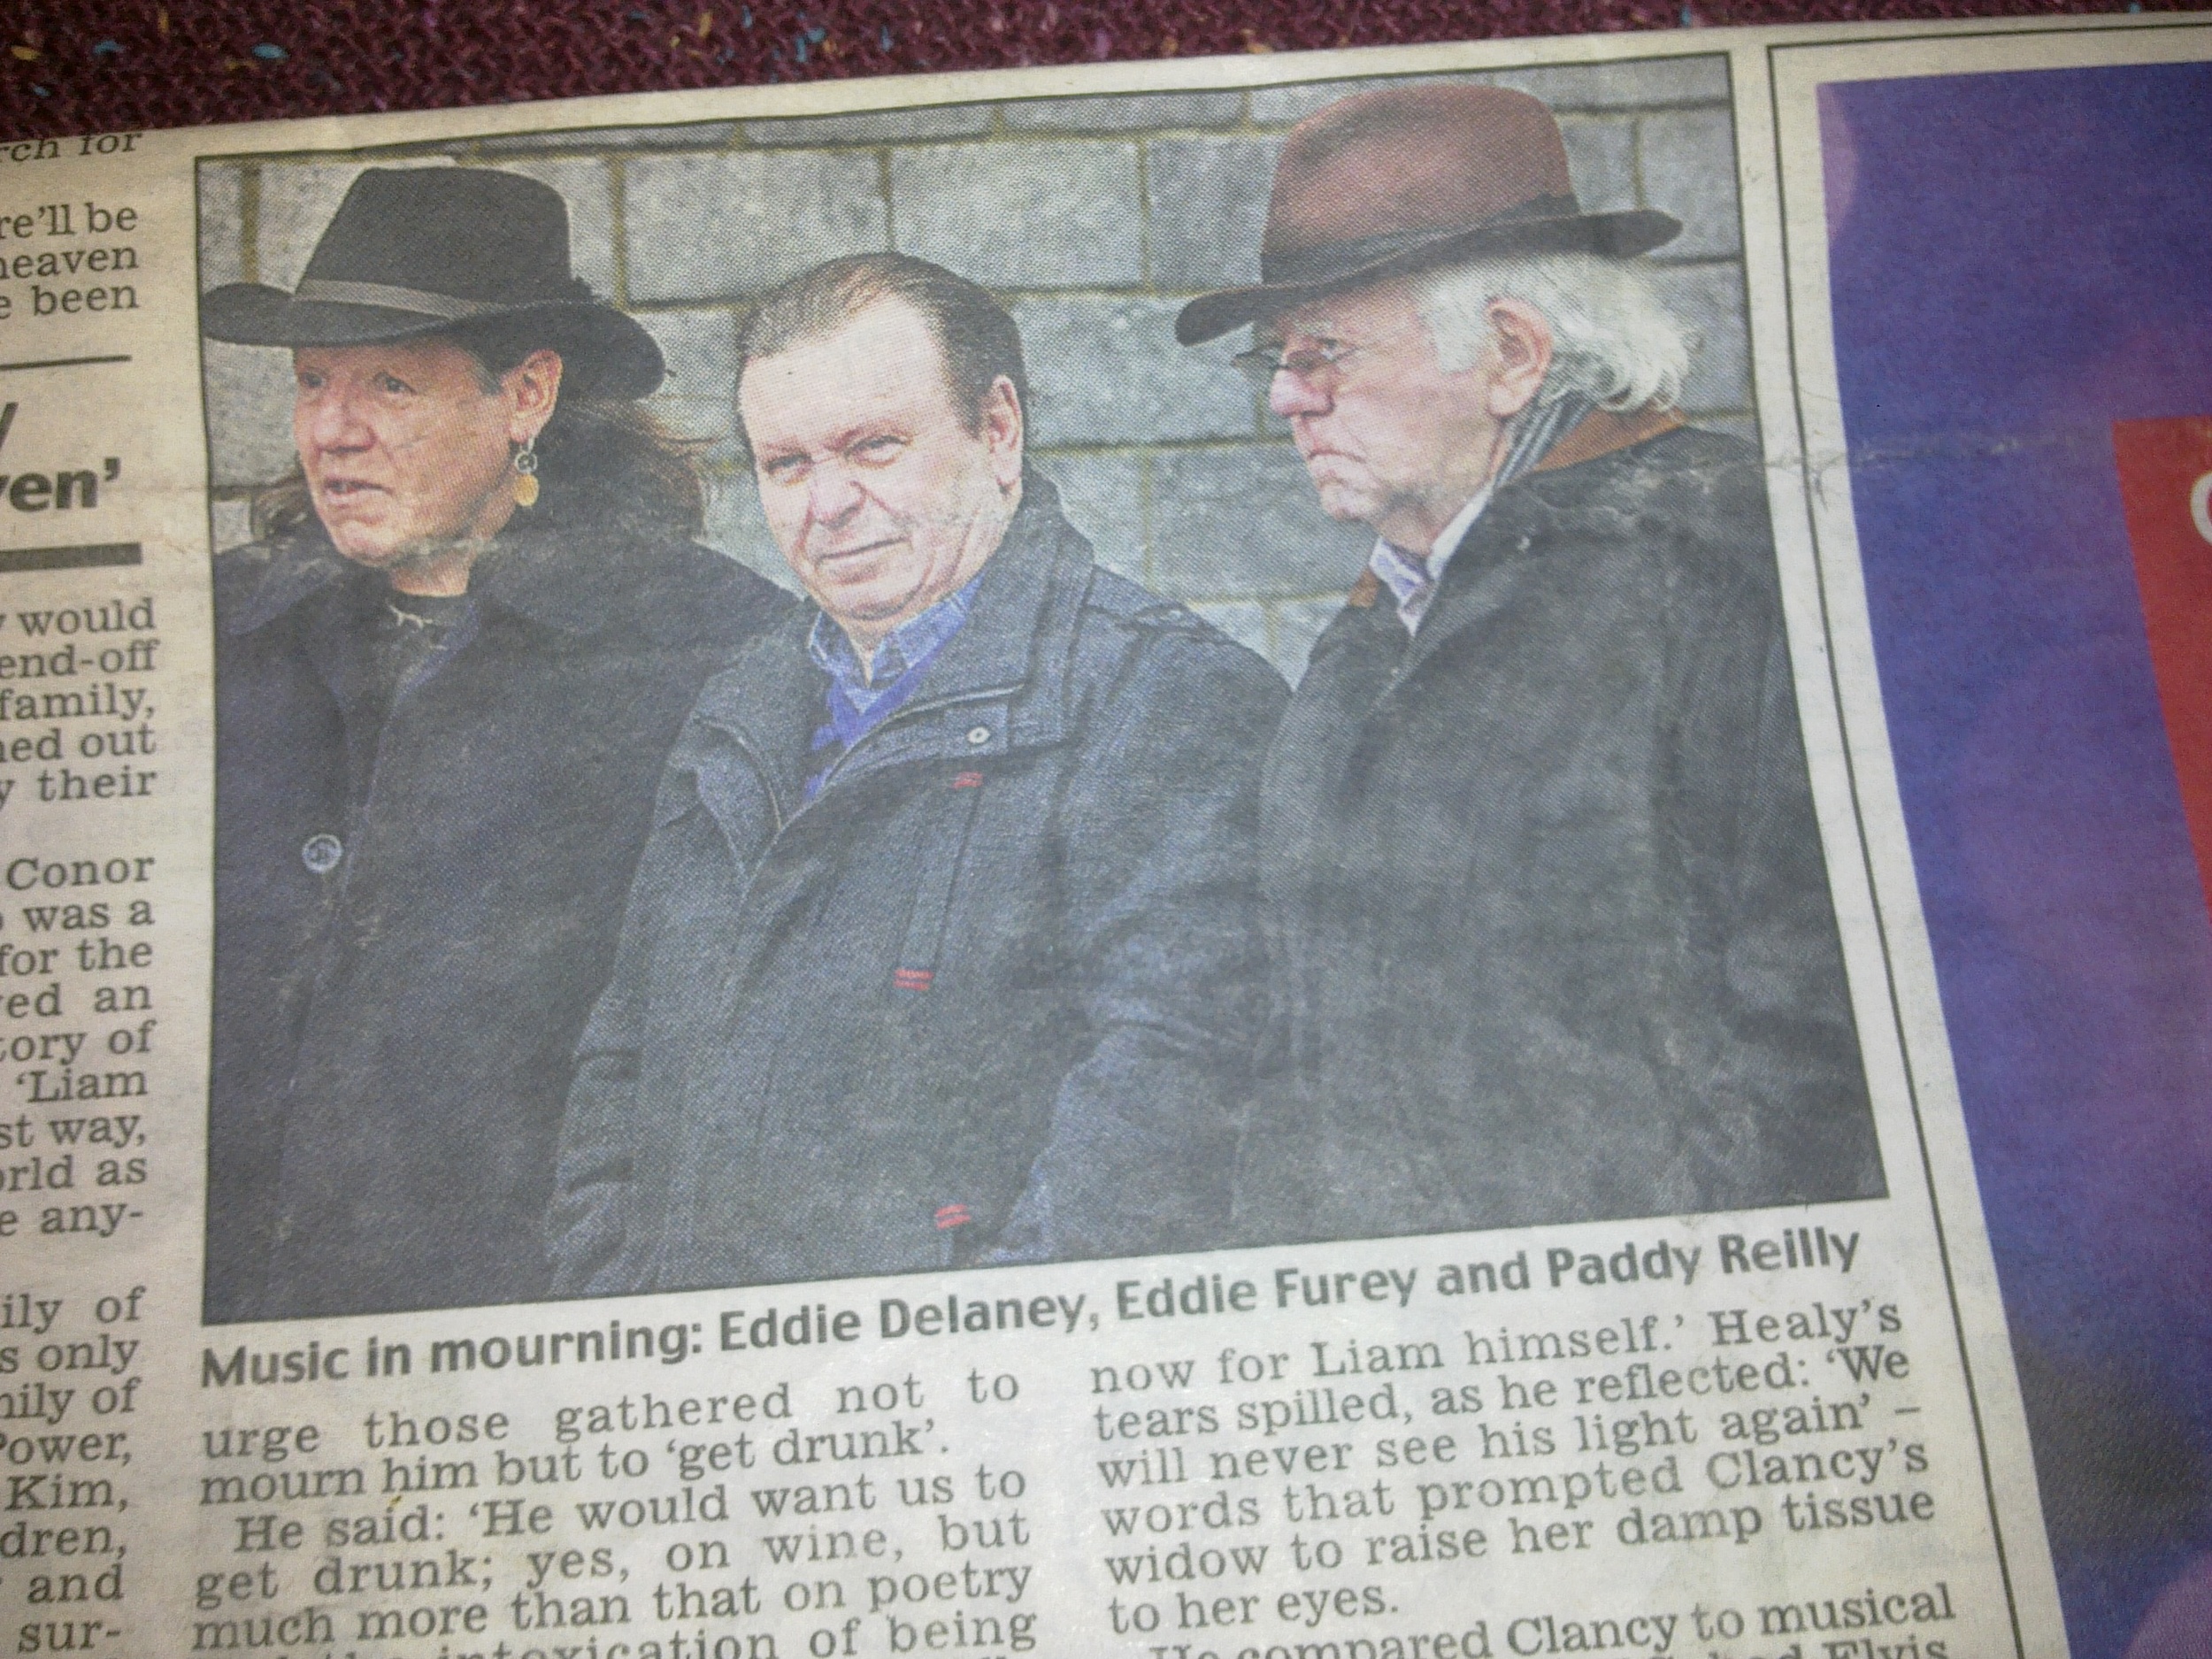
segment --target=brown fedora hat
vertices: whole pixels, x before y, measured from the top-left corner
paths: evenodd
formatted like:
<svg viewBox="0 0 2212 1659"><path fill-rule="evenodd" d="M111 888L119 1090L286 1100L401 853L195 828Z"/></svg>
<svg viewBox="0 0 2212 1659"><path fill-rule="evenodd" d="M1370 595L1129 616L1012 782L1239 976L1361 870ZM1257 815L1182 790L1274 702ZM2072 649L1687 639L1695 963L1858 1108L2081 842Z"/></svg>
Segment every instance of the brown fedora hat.
<svg viewBox="0 0 2212 1659"><path fill-rule="evenodd" d="M1575 196L1559 126L1547 105L1527 94L1494 87L1427 84L1354 96L1332 105L1293 127L1278 160L1261 256L1261 283L1204 295L1184 306L1176 321L1177 338L1186 346L1201 342L1306 300L1455 260L1507 254L1584 251L1624 257L1647 251L1679 234L1680 222L1649 209L1586 214Z"/></svg>

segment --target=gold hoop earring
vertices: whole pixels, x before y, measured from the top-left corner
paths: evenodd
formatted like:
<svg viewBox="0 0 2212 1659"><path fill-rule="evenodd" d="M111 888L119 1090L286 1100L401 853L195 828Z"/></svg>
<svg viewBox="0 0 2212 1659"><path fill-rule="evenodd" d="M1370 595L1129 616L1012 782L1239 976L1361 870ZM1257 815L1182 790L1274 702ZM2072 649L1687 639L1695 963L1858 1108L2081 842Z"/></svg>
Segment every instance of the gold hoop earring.
<svg viewBox="0 0 2212 1659"><path fill-rule="evenodd" d="M534 438L524 442L512 458L512 469L515 475L512 487L514 501L518 507L526 509L533 507L539 498L541 487L538 476L539 459L534 451Z"/></svg>

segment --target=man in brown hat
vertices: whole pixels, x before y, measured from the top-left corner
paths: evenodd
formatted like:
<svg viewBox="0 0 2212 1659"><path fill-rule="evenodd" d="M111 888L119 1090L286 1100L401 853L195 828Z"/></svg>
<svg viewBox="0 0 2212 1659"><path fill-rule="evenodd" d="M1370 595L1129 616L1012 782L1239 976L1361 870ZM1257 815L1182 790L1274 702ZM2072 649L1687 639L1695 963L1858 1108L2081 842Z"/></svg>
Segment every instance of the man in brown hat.
<svg viewBox="0 0 2212 1659"><path fill-rule="evenodd" d="M1429 84L1347 98L1296 127L1279 159L1257 284L1193 301L1177 324L1187 345L1252 324L1256 344L1241 357L1291 430L1327 513L1376 530L1370 567L1321 638L1269 756L1262 831L1271 932L1275 1075L1249 1125L1238 1180L1240 1230L1265 1240L1455 1230L1868 1196L1883 1189L1799 727L1758 455L1745 443L1688 427L1674 409L1691 349L1632 263L1680 229L1665 213L1581 211L1555 119L1539 100L1501 88Z"/></svg>
<svg viewBox="0 0 2212 1659"><path fill-rule="evenodd" d="M549 1274L538 1239L576 1037L611 964L624 895L648 832L661 762L701 684L786 603L768 583L696 543L702 488L687 456L634 406L663 377L653 338L571 275L565 204L543 183L491 169L368 170L347 194L295 291L234 283L204 296L202 326L215 339L290 350L298 472L257 503L264 539L218 558L215 1011L204 1310L216 1321L520 1301L545 1294Z"/></svg>

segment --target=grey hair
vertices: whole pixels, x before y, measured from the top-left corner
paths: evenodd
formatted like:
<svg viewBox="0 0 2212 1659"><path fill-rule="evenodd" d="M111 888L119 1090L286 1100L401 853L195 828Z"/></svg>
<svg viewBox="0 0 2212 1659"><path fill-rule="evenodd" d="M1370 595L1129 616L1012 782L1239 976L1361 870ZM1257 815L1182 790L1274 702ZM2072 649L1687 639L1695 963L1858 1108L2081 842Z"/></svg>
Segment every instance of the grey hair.
<svg viewBox="0 0 2212 1659"><path fill-rule="evenodd" d="M1446 373L1456 373L1476 363L1491 335L1487 308L1495 298L1516 298L1542 313L1553 330L1553 360L1537 400L1540 405L1577 395L1615 412L1671 407L1678 400L1696 343L1694 334L1663 308L1640 267L1625 261L1585 253L1563 253L1453 265L1415 279L1416 303Z"/></svg>

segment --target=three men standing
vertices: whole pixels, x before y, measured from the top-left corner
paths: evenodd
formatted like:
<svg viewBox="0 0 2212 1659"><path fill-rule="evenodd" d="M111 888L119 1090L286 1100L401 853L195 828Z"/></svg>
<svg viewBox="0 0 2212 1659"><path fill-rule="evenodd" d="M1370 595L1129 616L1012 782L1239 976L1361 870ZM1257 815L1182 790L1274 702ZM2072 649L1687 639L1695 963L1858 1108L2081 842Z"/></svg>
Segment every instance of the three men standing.
<svg viewBox="0 0 2212 1659"><path fill-rule="evenodd" d="M1259 948L1253 848L1261 760L1286 692L1266 664L1185 611L1100 569L1046 480L1025 465L1025 375L1015 325L989 294L941 267L894 253L833 260L766 296L742 330L739 409L771 531L814 603L757 640L708 686L670 757L611 984L582 1038L549 1228L557 1291L604 1293L832 1278L957 1265L1172 1251L1218 1243L1256 1018Z"/></svg>
<svg viewBox="0 0 2212 1659"><path fill-rule="evenodd" d="M741 328L739 411L769 528L811 603L790 608L686 541L699 505L690 464L628 407L662 372L649 337L570 280L559 198L523 179L466 169L365 174L293 295L243 285L207 297L209 334L295 349L302 482L288 520L220 565L218 1010L208 1307L219 1319L622 1293L1867 1197L1882 1185L1802 749L1758 456L1674 414L1691 347L1632 263L1680 228L1662 212L1583 213L1549 111L1509 90L1431 84L1346 99L1292 132L1275 175L1259 284L1195 300L1177 323L1186 344L1255 326L1245 365L1291 431L1326 512L1377 532L1369 566L1290 701L1271 669L1187 611L1105 572L1025 455L1027 392L1020 337L997 300L948 270L896 253L831 260L767 295Z"/></svg>
<svg viewBox="0 0 2212 1659"><path fill-rule="evenodd" d="M1376 529L1369 571L1319 641L1269 755L1262 826L1274 1022L1271 1071L1249 1123L1238 1182L1239 1233L1254 1242L1455 1230L1875 1195L1882 1185L1799 728L1759 459L1749 445L1687 427L1673 411L1690 347L1630 261L1679 230L1663 213L1580 211L1555 118L1533 97L1498 88L1426 85L1346 99L1296 127L1279 159L1258 285L1199 298L1178 319L1185 344L1256 324L1255 365L1331 516Z"/></svg>

